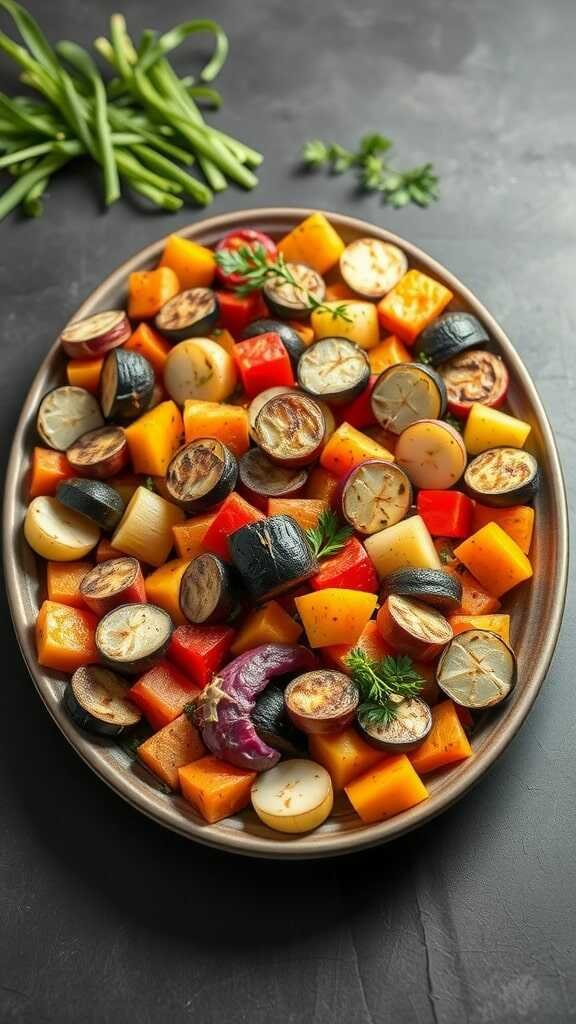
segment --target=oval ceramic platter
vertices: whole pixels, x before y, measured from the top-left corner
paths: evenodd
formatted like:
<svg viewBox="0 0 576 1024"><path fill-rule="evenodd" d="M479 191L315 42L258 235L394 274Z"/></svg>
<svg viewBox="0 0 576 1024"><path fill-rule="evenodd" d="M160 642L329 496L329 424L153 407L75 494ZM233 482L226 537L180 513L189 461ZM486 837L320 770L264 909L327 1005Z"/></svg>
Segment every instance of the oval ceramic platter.
<svg viewBox="0 0 576 1024"><path fill-rule="evenodd" d="M36 660L33 630L45 587L35 556L24 540L22 527L26 506L26 481L31 451L35 443L35 414L42 395L64 380L64 360L56 341L38 371L25 402L15 434L6 481L4 516L4 553L6 581L12 615L22 653L39 694L53 719L80 756L116 793L153 820L193 840L236 853L273 858L301 858L333 856L387 842L429 821L456 801L475 784L505 749L529 712L545 676L559 633L566 587L568 551L566 501L561 469L552 431L530 377L512 343L479 300L447 270L415 246L377 226L342 215L326 214L347 244L358 237L373 236L398 245L406 252L410 263L445 284L455 295L450 308L467 310L480 319L492 337L494 349L502 354L510 373L509 403L513 413L532 424L530 447L541 463L543 481L536 503L536 528L531 557L534 568L534 580L517 588L505 603L514 609L512 642L518 655L519 681L509 702L484 717L473 736L474 756L460 765L426 779L431 797L413 808L379 824L364 825L343 800L323 826L309 834L289 837L267 829L251 810L214 824L206 824L182 798L160 790L153 777L114 743L84 735L69 719L62 705L65 677L38 667ZM306 209L276 208L248 210L203 220L184 230L182 234L210 247L230 229L257 228L279 239L312 211ZM108 277L70 318L75 319L105 309L122 307L125 303L128 273L152 267L162 253L164 238L142 250Z"/></svg>

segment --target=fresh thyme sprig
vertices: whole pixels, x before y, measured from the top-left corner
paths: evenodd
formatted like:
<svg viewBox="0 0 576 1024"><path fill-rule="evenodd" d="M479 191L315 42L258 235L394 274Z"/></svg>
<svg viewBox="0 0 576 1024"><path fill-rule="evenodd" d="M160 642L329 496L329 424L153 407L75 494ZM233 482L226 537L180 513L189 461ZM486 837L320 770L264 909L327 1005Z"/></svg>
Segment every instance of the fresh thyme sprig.
<svg viewBox="0 0 576 1024"><path fill-rule="evenodd" d="M417 696L421 691L424 681L414 668L412 660L406 656L388 656L378 661L372 660L361 648L354 648L347 657L346 662L351 671L351 676L360 691L361 701L358 710L358 719L367 724L378 726L387 726L396 718L398 705L405 699Z"/></svg>
<svg viewBox="0 0 576 1024"><path fill-rule="evenodd" d="M320 514L317 525L308 529L306 535L315 556L319 559L325 558L336 553L342 549L353 533L352 528L347 525L340 525L338 518L331 509L326 509Z"/></svg>
<svg viewBox="0 0 576 1024"><path fill-rule="evenodd" d="M357 151L350 151L336 143L327 143L317 139L305 143L302 150L302 158L305 165L312 170L327 166L332 174L341 174L353 168L357 169L359 183L364 190L380 192L385 203L396 208L402 207L412 202L425 208L438 198L438 179L430 162L402 172L389 166L387 154L392 147L392 141L378 133L371 133L361 137Z"/></svg>
<svg viewBox="0 0 576 1024"><path fill-rule="evenodd" d="M216 262L225 275L238 274L243 280L235 289L237 295L244 296L262 288L270 278L279 278L298 290L304 296L311 311L320 311L329 313L333 319L341 319L351 322L352 319L348 312L346 302L335 306L320 301L302 286L294 276L288 264L280 252L272 259L261 244L256 244L252 246L244 245L234 249L223 249L215 253Z"/></svg>

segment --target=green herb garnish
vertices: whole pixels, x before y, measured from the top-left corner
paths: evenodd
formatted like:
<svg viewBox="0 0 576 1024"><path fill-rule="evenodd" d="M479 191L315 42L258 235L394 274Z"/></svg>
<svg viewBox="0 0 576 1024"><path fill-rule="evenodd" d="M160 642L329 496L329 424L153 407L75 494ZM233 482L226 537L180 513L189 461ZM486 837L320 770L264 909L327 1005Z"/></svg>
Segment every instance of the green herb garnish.
<svg viewBox="0 0 576 1024"><path fill-rule="evenodd" d="M359 183L364 190L380 192L385 203L396 208L402 207L411 202L425 208L438 199L438 179L430 162L402 172L389 166L388 154L392 146L391 140L377 133L370 133L361 138L356 151L350 151L335 143L327 143L317 139L306 142L302 149L302 160L309 169L328 168L332 174L340 174L352 169L356 169Z"/></svg>
<svg viewBox="0 0 576 1024"><path fill-rule="evenodd" d="M450 425L460 433L462 434L463 430L463 424L461 420L449 413L447 413L444 418L445 422Z"/></svg>
<svg viewBox="0 0 576 1024"><path fill-rule="evenodd" d="M346 658L346 662L351 671L351 677L358 687L361 699L358 709L358 716L361 721L371 725L380 726L388 725L396 718L398 705L405 699L418 696L424 684L424 680L414 668L412 660L406 656L388 656L378 661L372 660L361 648L354 648Z"/></svg>
<svg viewBox="0 0 576 1024"><path fill-rule="evenodd" d="M341 550L352 535L353 531L349 525L341 525L335 513L331 509L326 509L320 514L317 525L308 529L306 535L313 552L319 560L334 554Z"/></svg>
<svg viewBox="0 0 576 1024"><path fill-rule="evenodd" d="M237 295L244 296L262 288L270 278L279 278L298 290L305 298L310 310L327 312L335 319L351 320L345 303L335 306L329 305L318 300L299 283L292 273L288 264L280 252L273 260L260 243L253 246L244 245L234 249L223 249L214 253L217 264L225 275L236 274L242 276L242 282L234 290Z"/></svg>

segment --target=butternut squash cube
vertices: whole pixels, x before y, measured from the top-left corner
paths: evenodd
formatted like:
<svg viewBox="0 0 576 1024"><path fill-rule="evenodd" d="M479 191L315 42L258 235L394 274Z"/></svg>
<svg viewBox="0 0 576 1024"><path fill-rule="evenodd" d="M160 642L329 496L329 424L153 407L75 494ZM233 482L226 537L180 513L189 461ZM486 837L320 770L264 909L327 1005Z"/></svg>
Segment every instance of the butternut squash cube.
<svg viewBox="0 0 576 1024"><path fill-rule="evenodd" d="M513 539L496 522L490 522L464 541L454 549L455 556L492 595L499 597L515 586L531 577L533 573L530 561Z"/></svg>

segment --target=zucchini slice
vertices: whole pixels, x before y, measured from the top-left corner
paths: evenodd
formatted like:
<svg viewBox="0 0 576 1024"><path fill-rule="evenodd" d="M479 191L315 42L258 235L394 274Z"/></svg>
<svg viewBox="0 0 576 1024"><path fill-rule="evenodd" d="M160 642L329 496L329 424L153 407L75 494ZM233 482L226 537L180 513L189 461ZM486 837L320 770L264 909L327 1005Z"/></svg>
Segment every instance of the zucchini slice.
<svg viewBox="0 0 576 1024"><path fill-rule="evenodd" d="M396 285L408 270L408 259L399 247L375 238L360 238L349 244L340 257L340 272L346 284L354 291L365 298L372 299L382 298Z"/></svg>
<svg viewBox="0 0 576 1024"><path fill-rule="evenodd" d="M166 488L170 499L192 514L206 511L222 501L234 490L238 475L238 463L232 452L220 441L214 438L199 438L189 443L177 452L169 464L166 473Z"/></svg>
<svg viewBox="0 0 576 1024"><path fill-rule="evenodd" d="M371 407L375 418L383 429L399 435L411 424L421 419L440 419L446 411L447 400L445 384L439 374L429 367L415 363L402 363L388 367L379 377L371 393Z"/></svg>
<svg viewBox="0 0 576 1024"><path fill-rule="evenodd" d="M255 436L257 443L271 461L284 466L300 467L308 465L316 459L323 444L326 432L326 421L322 410L314 400L297 392L290 392L271 399L265 404L257 415L255 427Z"/></svg>
<svg viewBox="0 0 576 1024"><path fill-rule="evenodd" d="M292 759L281 762L271 769L260 774L252 787L251 796L253 808L262 822L277 831L292 834L307 832L321 825L330 814L333 806L333 789L330 776L324 767L315 762L305 759Z"/></svg>
<svg viewBox="0 0 576 1024"><path fill-rule="evenodd" d="M287 386L276 386L264 390L252 399L248 408L249 430L252 440L256 441L255 427L258 414L265 404L271 399L281 395L294 393L295 389Z"/></svg>
<svg viewBox="0 0 576 1024"><path fill-rule="evenodd" d="M306 742L302 733L293 726L286 712L284 697L284 692L280 686L270 683L263 692L257 697L255 706L251 714L251 719L261 740L282 753L291 756L301 755L306 749Z"/></svg>
<svg viewBox="0 0 576 1024"><path fill-rule="evenodd" d="M65 353L71 358L92 358L102 356L110 350L125 343L131 335L131 327L126 313L121 310L112 310L93 315L70 323L62 332L60 336L60 342Z"/></svg>
<svg viewBox="0 0 576 1024"><path fill-rule="evenodd" d="M305 485L309 474L306 469L277 465L271 462L259 448L252 448L239 459L239 478L243 487L252 494L266 498L283 498L292 496L298 493Z"/></svg>
<svg viewBox="0 0 576 1024"><path fill-rule="evenodd" d="M301 675L292 680L286 688L284 696L287 713L295 726L306 734L330 733L341 731L354 720L359 701L359 692L355 683L344 673L328 669L319 669Z"/></svg>
<svg viewBox="0 0 576 1024"><path fill-rule="evenodd" d="M394 464L384 460L368 460L352 468L345 478L341 490L340 505L343 516L354 529L366 536L373 534L404 519L408 514L413 502L413 493L411 483L404 471Z"/></svg>
<svg viewBox="0 0 576 1024"><path fill-rule="evenodd" d="M496 408L503 404L506 397L509 381L508 371L501 358L488 351L475 349L458 355L444 363L439 370L446 387L449 411L454 415L466 418L473 403L480 403L490 407Z"/></svg>
<svg viewBox="0 0 576 1024"><path fill-rule="evenodd" d="M233 575L231 568L217 556L211 553L204 553L193 559L183 574L180 585L179 600L181 612L190 623L210 625L226 621L237 608Z"/></svg>
<svg viewBox="0 0 576 1024"><path fill-rule="evenodd" d="M127 465L129 457L127 439L121 427L109 425L88 432L77 439L66 451L66 457L73 469L84 476L93 478L106 479L117 474Z"/></svg>
<svg viewBox="0 0 576 1024"><path fill-rule="evenodd" d="M448 423L434 419L421 419L407 427L402 433L396 446L395 453L396 462L404 471L414 486L423 489L446 489L455 484L466 470L467 454L464 442L460 433Z"/></svg>
<svg viewBox="0 0 576 1024"><path fill-rule="evenodd" d="M82 578L79 589L83 600L87 607L100 617L119 605L131 602L142 603L146 601L146 595L142 571L138 560L131 556L120 556L97 564Z"/></svg>
<svg viewBox="0 0 576 1024"><path fill-rule="evenodd" d="M59 502L74 512L84 516L106 532L112 532L119 523L124 511L124 502L117 490L103 481L83 478L69 478L58 485L56 496Z"/></svg>
<svg viewBox="0 0 576 1024"><path fill-rule="evenodd" d="M352 401L367 387L370 377L370 365L366 353L357 345L348 339L337 337L326 337L309 346L300 358L297 372L299 385L304 391L313 397L337 404L345 404Z"/></svg>
<svg viewBox="0 0 576 1024"><path fill-rule="evenodd" d="M391 594L412 598L442 610L452 611L460 605L462 597L462 586L460 582L442 570L438 570L426 568L407 568L397 570L382 581L381 601Z"/></svg>
<svg viewBox="0 0 576 1024"><path fill-rule="evenodd" d="M291 262L286 265L297 283L296 287L282 278L270 276L263 287L263 296L271 312L278 317L295 320L301 320L308 319L311 311L309 301L309 295L319 302L324 301L326 290L326 285L321 275L304 263L295 263Z"/></svg>
<svg viewBox="0 0 576 1024"><path fill-rule="evenodd" d="M303 530L295 520L286 515L274 515L241 528L230 535L229 542L233 562L250 594L255 598L272 597L294 586L313 575L317 570L318 565Z"/></svg>
<svg viewBox="0 0 576 1024"><path fill-rule="evenodd" d="M180 342L192 337L205 336L209 334L216 324L219 314L218 302L214 291L206 287L196 287L184 291L175 296L165 304L155 318L155 325L158 331L171 341Z"/></svg>
<svg viewBox="0 0 576 1024"><path fill-rule="evenodd" d="M74 673L64 693L64 705L72 720L82 729L103 736L118 736L127 729L139 723L142 717L141 713L128 698L128 688L125 682L112 671L97 665L89 665L78 668Z"/></svg>
<svg viewBox="0 0 576 1024"><path fill-rule="evenodd" d="M140 416L149 406L153 393L155 381L154 370L146 358L139 353L123 349L110 351L104 362L100 380L100 395L102 410L106 419L114 419L128 422Z"/></svg>
<svg viewBox="0 0 576 1024"><path fill-rule="evenodd" d="M437 669L437 681L441 690L458 704L471 709L482 709L497 705L508 697L516 683L517 673L516 659L513 650L499 635L485 630L473 629L461 633L453 638L440 659Z"/></svg>
<svg viewBox="0 0 576 1024"><path fill-rule="evenodd" d="M164 654L170 642L173 629L172 621L168 613L155 605L143 603L130 603L117 607L106 614L100 621L96 629L95 642L101 660L106 665L128 675L138 674L153 666Z"/></svg>
<svg viewBox="0 0 576 1024"><path fill-rule="evenodd" d="M510 447L488 449L470 462L464 475L465 489L473 499L493 507L504 507L520 504L526 504L534 499L539 489L540 472L536 458L530 453L522 449Z"/></svg>
<svg viewBox="0 0 576 1024"><path fill-rule="evenodd" d="M54 497L40 496L33 499L27 510L24 525L25 538L32 549L44 559L56 561L71 561L82 559L98 544L100 532L96 525L84 516L67 508Z"/></svg>
<svg viewBox="0 0 576 1024"><path fill-rule="evenodd" d="M468 313L459 311L445 313L435 320L421 333L416 344L415 353L417 357L424 356L428 362L435 367L471 348L480 348L485 346L490 340L488 333L484 327L476 317Z"/></svg>
<svg viewBox="0 0 576 1024"><path fill-rule="evenodd" d="M91 393L80 387L65 385L54 389L46 394L42 400L38 409L36 425L39 436L46 445L58 451L65 451L83 434L103 426L104 420L98 401Z"/></svg>
<svg viewBox="0 0 576 1024"><path fill-rule="evenodd" d="M275 333L279 335L289 355L291 362L295 369L299 359L306 347L297 331L288 324L282 321L270 318L260 318L247 326L240 334L240 339L243 340L263 334L271 332Z"/></svg>
<svg viewBox="0 0 576 1024"><path fill-rule="evenodd" d="M421 744L430 732L432 724L432 717L430 708L426 702L418 697L402 699L395 707L395 716L387 724L382 724L372 718L369 712L358 714L358 726L362 736L369 744L377 749L388 752L405 753L414 749Z"/></svg>

